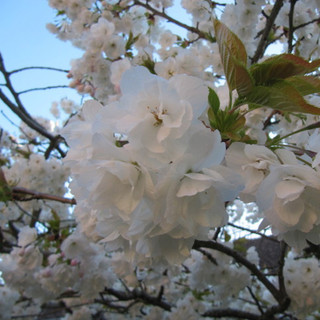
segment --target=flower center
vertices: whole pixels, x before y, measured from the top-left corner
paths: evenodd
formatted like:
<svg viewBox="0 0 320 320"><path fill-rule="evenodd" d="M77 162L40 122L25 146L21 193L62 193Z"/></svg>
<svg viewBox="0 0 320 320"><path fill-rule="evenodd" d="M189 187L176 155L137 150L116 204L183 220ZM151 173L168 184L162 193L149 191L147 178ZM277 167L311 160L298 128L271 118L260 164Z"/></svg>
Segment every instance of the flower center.
<svg viewBox="0 0 320 320"><path fill-rule="evenodd" d="M167 114L167 109L164 108L163 109L161 105L152 108L149 106L147 106L147 108L149 111L154 117L156 121L155 122L153 125L156 127L160 126L163 122L162 116L166 114Z"/></svg>

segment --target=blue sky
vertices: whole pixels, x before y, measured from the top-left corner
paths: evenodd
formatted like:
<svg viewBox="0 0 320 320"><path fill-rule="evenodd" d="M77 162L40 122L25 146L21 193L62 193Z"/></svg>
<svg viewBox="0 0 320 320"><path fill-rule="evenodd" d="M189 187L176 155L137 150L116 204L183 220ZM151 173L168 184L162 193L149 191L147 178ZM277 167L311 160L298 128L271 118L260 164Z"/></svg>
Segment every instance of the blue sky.
<svg viewBox="0 0 320 320"><path fill-rule="evenodd" d="M50 22L54 22L55 12L48 4L48 0L0 0L0 51L3 57L6 67L8 71L15 69L31 66L41 66L54 67L64 69L70 69L70 60L82 56L82 51L72 46L69 42L65 42L58 39L46 29L46 24ZM58 101L65 96L80 104L82 98L72 89L52 89L54 90L36 91L31 93L27 93L20 96L27 110L33 115L48 117L50 115L48 111L53 101ZM22 91L32 88L56 85L67 85L70 81L66 78L66 74L52 71L34 70L30 70L15 74L11 78L16 91ZM7 117L12 121L18 125L20 121L4 104L0 102L0 126L11 132L17 132L6 118ZM172 16L185 22L191 21L178 5L169 11ZM182 33L180 28L174 28L174 32ZM4 82L0 75L0 83Z"/></svg>
<svg viewBox="0 0 320 320"><path fill-rule="evenodd" d="M3 57L7 70L11 70L29 66L45 66L66 69L70 68L70 60L81 56L82 52L74 47L68 42L64 42L58 39L46 29L46 23L54 21L55 11L48 4L47 0L0 0L0 51ZM52 101L59 100L63 97L68 97L78 102L82 99L71 89L53 89L55 90L37 91L21 95L21 99L29 112L34 115L48 116L48 112ZM12 82L17 91L20 91L32 88L54 85L67 85L70 81L66 78L66 74L52 71L33 70L18 73L12 76ZM11 120L18 124L20 122L7 107L0 102L0 112L4 112ZM6 129L12 129L9 123L1 113L0 116L0 125ZM0 76L0 82L3 83L3 79Z"/></svg>

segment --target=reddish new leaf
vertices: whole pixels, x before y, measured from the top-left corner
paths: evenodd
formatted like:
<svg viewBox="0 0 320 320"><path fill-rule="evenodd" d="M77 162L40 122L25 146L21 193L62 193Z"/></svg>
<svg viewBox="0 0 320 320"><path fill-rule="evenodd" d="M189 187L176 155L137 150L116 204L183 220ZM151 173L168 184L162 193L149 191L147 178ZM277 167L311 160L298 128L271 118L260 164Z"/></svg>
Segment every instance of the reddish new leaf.
<svg viewBox="0 0 320 320"><path fill-rule="evenodd" d="M215 20L214 24L216 40L218 44L221 58L227 82L230 89L231 90L237 89L239 96L243 96L247 94L252 90L253 86L253 82L249 73L246 67L247 61L247 54L244 46L240 39L224 25L224 24L217 20Z"/></svg>

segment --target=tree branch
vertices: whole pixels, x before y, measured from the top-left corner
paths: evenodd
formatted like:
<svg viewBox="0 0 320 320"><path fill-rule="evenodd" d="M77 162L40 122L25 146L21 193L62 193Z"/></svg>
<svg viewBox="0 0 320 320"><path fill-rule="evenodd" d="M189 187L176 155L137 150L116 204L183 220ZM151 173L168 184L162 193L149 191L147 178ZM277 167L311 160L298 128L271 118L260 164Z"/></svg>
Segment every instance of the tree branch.
<svg viewBox="0 0 320 320"><path fill-rule="evenodd" d="M281 294L277 288L267 279L266 275L259 270L256 265L250 262L236 251L217 242L209 241L195 240L192 249L205 248L216 250L225 254L235 259L236 261L244 266L254 274L264 285L270 292L275 299L281 304L283 298Z"/></svg>
<svg viewBox="0 0 320 320"><path fill-rule="evenodd" d="M258 45L256 51L254 55L251 59L252 64L256 63L263 55L267 46L268 41L268 37L275 20L280 10L283 5L283 0L276 0L276 1L271 12L269 17L267 18L266 25L263 32Z"/></svg>
<svg viewBox="0 0 320 320"><path fill-rule="evenodd" d="M75 205L76 204L76 200L74 198L70 199L59 196L52 195L35 191L20 187L13 187L11 191L12 191L12 196L14 200L19 201L28 201L36 199L39 200L50 200L68 204ZM24 197L24 195L28 195L31 197Z"/></svg>
<svg viewBox="0 0 320 320"><path fill-rule="evenodd" d="M289 18L289 22L288 39L288 53L291 53L293 49L293 38L294 28L293 24L294 10L295 5L297 1L298 0L290 0L290 5Z"/></svg>
<svg viewBox="0 0 320 320"><path fill-rule="evenodd" d="M271 241L278 242L280 241L276 239L268 236L260 232L252 230L251 229L236 225L232 223L228 223L228 225L237 229L244 230L242 231L247 231L251 233L256 234L267 239Z"/></svg>
<svg viewBox="0 0 320 320"><path fill-rule="evenodd" d="M261 320L261 316L252 313L235 309L227 308L229 309L220 309L214 310L214 309L206 311L202 316L207 317L218 318L222 318L229 317L241 319L256 320Z"/></svg>
<svg viewBox="0 0 320 320"><path fill-rule="evenodd" d="M250 294L259 310L261 314L264 314L264 311L260 303L260 302L253 292L251 288L248 285L247 288Z"/></svg>
<svg viewBox="0 0 320 320"><path fill-rule="evenodd" d="M285 261L285 257L287 249L287 246L285 242L281 240L280 245L280 253L281 253L279 261L278 275L279 287L280 292L285 296L287 296L287 294L285 286L283 270Z"/></svg>
<svg viewBox="0 0 320 320"><path fill-rule="evenodd" d="M12 74L28 70L36 69L39 70L39 69L46 70L59 71L57 72L69 73L69 70L62 69L58 68L50 67L36 66L32 66L30 67L26 67L13 70L8 73L11 75L13 75Z"/></svg>
<svg viewBox="0 0 320 320"><path fill-rule="evenodd" d="M33 88L25 90L18 92L19 95L22 94L28 93L34 91L39 91L51 89L65 88L69 88L70 90L70 87L66 85L57 85L55 86L49 86L45 87Z"/></svg>
<svg viewBox="0 0 320 320"><path fill-rule="evenodd" d="M162 298L163 294L163 289L159 288L161 289L156 297L150 295L145 291L139 288L136 288L130 291L126 291L126 292L118 290L116 290L112 288L106 288L102 295L106 294L111 295L115 297L120 301L124 301L137 300L144 302L151 305L157 306L167 311L170 311L172 307L169 303L165 302ZM96 301L100 303L102 302L100 301Z"/></svg>
<svg viewBox="0 0 320 320"><path fill-rule="evenodd" d="M19 97L19 93L17 93L13 87L9 77L11 73L6 71L1 53L0 54L0 71L4 76L6 83L6 87L8 88L14 99L15 103L10 100L3 92L0 88L0 98L9 108L13 112L28 126L43 136L50 140L50 142L54 143L55 148L63 158L66 154L58 145L64 140L61 136L55 136L50 133L31 116L25 108L22 103ZM47 154L48 156L51 154Z"/></svg>
<svg viewBox="0 0 320 320"><path fill-rule="evenodd" d="M213 264L217 266L218 264L217 260L210 254L204 250L200 248L196 248L198 249L194 249L201 253L208 258L209 261L213 263Z"/></svg>

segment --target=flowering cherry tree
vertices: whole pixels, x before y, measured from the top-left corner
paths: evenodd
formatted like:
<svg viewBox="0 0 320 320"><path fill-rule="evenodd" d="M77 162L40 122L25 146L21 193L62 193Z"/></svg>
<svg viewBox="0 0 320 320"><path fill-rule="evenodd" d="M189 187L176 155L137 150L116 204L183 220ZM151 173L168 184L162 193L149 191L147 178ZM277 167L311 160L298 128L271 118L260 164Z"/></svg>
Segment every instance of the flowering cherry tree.
<svg viewBox="0 0 320 320"><path fill-rule="evenodd" d="M1 85L0 98L22 120L20 137L14 137L1 129L0 214L0 246L1 260L0 311L3 319L196 319L320 319L320 117L320 0L234 1L182 0L180 5L191 17L190 25L169 14L173 0L49 0L49 5L56 10L56 20L48 25L49 30L83 50L83 57L72 61L68 76L71 86L87 99L81 107L66 99L53 103L50 111L56 123L30 115L20 99L22 92L15 91L11 75L24 70L6 70L4 57L0 57L0 71L4 80ZM187 32L185 37L174 34L170 25L175 25Z"/></svg>

